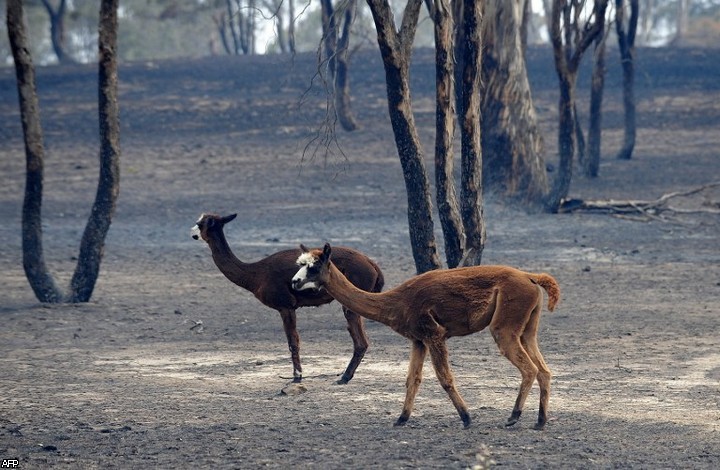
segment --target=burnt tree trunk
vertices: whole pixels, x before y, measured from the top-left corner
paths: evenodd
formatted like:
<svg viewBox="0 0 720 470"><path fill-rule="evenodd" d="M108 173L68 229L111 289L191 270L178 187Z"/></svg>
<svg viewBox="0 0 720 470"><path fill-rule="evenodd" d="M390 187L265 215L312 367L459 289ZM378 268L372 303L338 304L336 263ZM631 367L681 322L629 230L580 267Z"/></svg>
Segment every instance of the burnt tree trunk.
<svg viewBox="0 0 720 470"><path fill-rule="evenodd" d="M226 0L226 8L228 17L227 24L229 27L233 41L232 54L239 55L240 49L240 40L234 19L235 13L234 15L233 9L232 0ZM223 16L221 18L220 18L222 22L220 27L221 37L225 48L229 53L229 45L226 36L226 23Z"/></svg>
<svg viewBox="0 0 720 470"><path fill-rule="evenodd" d="M453 47L453 23L448 0L435 0L431 10L434 20L434 27L436 59L436 127L435 154L435 173L436 199L443 235L447 265L451 268L458 266L462 258L464 235L455 185L453 141L455 132L455 105Z"/></svg>
<svg viewBox="0 0 720 470"><path fill-rule="evenodd" d="M246 55L255 55L255 50L256 33L255 28L256 0L248 0L244 6L240 4L240 1L238 0L238 9L237 13L238 21L238 32L241 51Z"/></svg>
<svg viewBox="0 0 720 470"><path fill-rule="evenodd" d="M35 84L35 73L25 28L22 0L7 0L7 13L6 18L9 40L14 58L26 157L26 182L22 215L22 231L23 265L26 276L35 295L40 302L56 303L62 301L63 296L54 279L48 270L44 260L42 234L42 216L41 212L44 174L44 151L38 99Z"/></svg>
<svg viewBox="0 0 720 470"><path fill-rule="evenodd" d="M568 195L572 177L573 156L575 151L575 114L571 105L574 99L576 74L564 73L559 79L560 94L558 107L559 113L558 145L559 157L557 172L551 192L548 197L547 210L553 213L557 212L562 202Z"/></svg>
<svg viewBox="0 0 720 470"><path fill-rule="evenodd" d="M583 163L583 172L586 177L594 178L598 176L601 153L602 127L602 108L604 85L606 70L605 61L606 41L607 35L603 32L595 39L595 45L591 87L590 110L588 137L587 156Z"/></svg>
<svg viewBox="0 0 720 470"><path fill-rule="evenodd" d="M51 32L50 36L53 50L57 58L60 63L70 63L74 62L67 53L65 47L65 16L67 8L67 4L66 0L60 0L57 9L53 8L49 0L41 0L50 18Z"/></svg>
<svg viewBox="0 0 720 470"><path fill-rule="evenodd" d="M295 14L295 0L288 0L288 14L289 18L288 29L288 46L290 53L295 54L296 52L295 23L296 19Z"/></svg>
<svg viewBox="0 0 720 470"><path fill-rule="evenodd" d="M322 46L324 54L324 60L327 62L331 78L334 78L337 64L336 56L338 36L337 27L337 20L331 0L321 0L321 16L323 36L322 39Z"/></svg>
<svg viewBox="0 0 720 470"><path fill-rule="evenodd" d="M342 5L344 9L338 12L333 5L331 0L321 0L324 60L328 61L328 68L330 72L330 80L333 85L333 89L335 113L342 127L347 131L357 130L359 126L352 112L350 92L349 69L349 45L351 29L355 14L356 0L349 0Z"/></svg>
<svg viewBox="0 0 720 470"><path fill-rule="evenodd" d="M113 216L119 191L119 181L120 175L119 114L117 96L118 83L116 58L118 21L117 12L119 0L102 0L100 8L98 46L99 54L98 93L100 152L100 165L99 180L95 200L81 242L77 266L70 283L69 302L86 302L90 300L99 272L100 264L103 256L105 241Z"/></svg>
<svg viewBox="0 0 720 470"><path fill-rule="evenodd" d="M462 74L463 46L464 42L463 37L463 21L464 1L460 0L456 0L451 2L452 15L454 23L453 28L453 46L455 66L454 75L455 83L462 83ZM456 111L459 115L462 111L462 87L456 85L455 89Z"/></svg>
<svg viewBox="0 0 720 470"><path fill-rule="evenodd" d="M89 300L96 282L103 253L104 242L114 210L119 188L119 125L117 103L117 70L116 57L118 0L102 0L100 10L99 35L99 115L101 147L100 152L100 177L96 197L81 243L77 266L71 281L68 295L64 297L45 265L42 244L41 206L43 185L44 153L38 101L35 86L34 72L23 21L22 0L7 0L7 20L9 36L15 62L26 153L26 183L22 225L23 239L23 263L28 280L37 298L42 302L85 302Z"/></svg>
<svg viewBox="0 0 720 470"><path fill-rule="evenodd" d="M274 22L276 25L276 29L277 43L280 49L283 54L288 52L288 46L286 37L285 33L284 14L282 8L282 2L279 2L276 6L269 3L265 3L269 9L275 8L273 16L274 16Z"/></svg>
<svg viewBox="0 0 720 470"><path fill-rule="evenodd" d="M224 50L227 55L237 54L237 52L233 52L228 41L227 34L227 29L225 15L224 13L216 13L212 15L212 19L217 29L219 38ZM211 45L211 50L214 49Z"/></svg>
<svg viewBox="0 0 720 470"><path fill-rule="evenodd" d="M485 238L483 215L482 180L482 155L480 141L480 103L481 25L483 2L470 1L458 2L451 11L449 3L445 0L436 0L428 9L434 21L436 56L436 141L435 159L436 198L444 235L447 264L451 268L460 265L480 265ZM461 129L461 152L460 203L455 188L453 162L453 139L455 131L454 121L456 113ZM455 112L453 103L460 109ZM464 55L458 57L458 51ZM455 91L455 81L458 85Z"/></svg>
<svg viewBox="0 0 720 470"><path fill-rule="evenodd" d="M586 156L586 144L578 111L577 110L576 102L573 107L573 112L575 123L576 152L578 162L583 166Z"/></svg>
<svg viewBox="0 0 720 470"><path fill-rule="evenodd" d="M634 65L635 41L638 19L638 0L630 0L630 16L627 26L627 32L624 18L625 14L624 0L616 0L616 29L623 73L623 94L624 116L624 143L616 158L621 159L631 159L636 141L636 105L634 95Z"/></svg>
<svg viewBox="0 0 720 470"><path fill-rule="evenodd" d="M528 33L529 26L531 21L532 11L532 0L522 0L521 3L521 20L520 27L521 43L523 54L527 51Z"/></svg>
<svg viewBox="0 0 720 470"><path fill-rule="evenodd" d="M522 0L488 0L485 6L482 40L483 44L482 81L484 87L481 111L483 118L482 129L483 185L486 190L498 191L532 206L539 205L547 191L547 177L542 152L542 143L528 80L520 34Z"/></svg>
<svg viewBox="0 0 720 470"><path fill-rule="evenodd" d="M342 28L338 37L337 50L337 64L335 80L335 105L337 114L342 127L347 131L357 130L359 126L353 114L351 105L349 72L349 56L350 36L352 25L354 21L356 5L356 0L349 0L345 5L345 9L343 16Z"/></svg>
<svg viewBox="0 0 720 470"><path fill-rule="evenodd" d="M249 38L249 30L248 21L249 23L248 15L243 14L242 7L238 11L237 15L239 43L240 49L242 53L246 55L250 53ZM229 20L232 21L232 18Z"/></svg>
<svg viewBox="0 0 720 470"><path fill-rule="evenodd" d="M573 160L576 149L576 132L575 89L578 70L583 54L602 31L608 0L599 0L594 3L591 18L581 25L581 6L572 0L553 0L551 40L553 47L555 66L559 81L560 94L558 108L559 120L558 139L559 159L558 170L551 190L545 202L546 210L553 213L557 212L569 192L572 175Z"/></svg>
<svg viewBox="0 0 720 470"><path fill-rule="evenodd" d="M463 50L461 137L461 159L462 163L461 184L461 215L466 236L464 253L462 262L464 266L480 265L485 243L486 233L484 221L484 205L483 200L481 130L482 119L480 113L480 88L482 57L482 36L481 32L483 2L478 0L464 0L463 17L463 35L464 39Z"/></svg>
<svg viewBox="0 0 720 470"><path fill-rule="evenodd" d="M409 0L405 8L400 31L396 30L393 18L393 13L387 0L367 0L375 23L378 42L384 65L386 78L389 114L404 176L408 201L408 214L410 239L417 272L420 273L439 268L440 264L435 239L428 177L423 160L423 154L412 111L409 82L409 67L413 42L422 0Z"/></svg>

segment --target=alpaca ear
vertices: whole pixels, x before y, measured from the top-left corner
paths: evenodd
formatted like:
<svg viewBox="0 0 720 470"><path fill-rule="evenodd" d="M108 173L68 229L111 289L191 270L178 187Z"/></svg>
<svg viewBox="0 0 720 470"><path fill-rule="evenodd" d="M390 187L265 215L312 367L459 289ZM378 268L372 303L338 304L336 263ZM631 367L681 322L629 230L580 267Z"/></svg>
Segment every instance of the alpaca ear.
<svg viewBox="0 0 720 470"><path fill-rule="evenodd" d="M230 215L229 215L222 218L221 221L222 221L223 225L233 220L237 217L237 213L235 213Z"/></svg>
<svg viewBox="0 0 720 470"><path fill-rule="evenodd" d="M329 243L324 244L323 253L322 257L324 261L327 260L329 260L331 255L331 247Z"/></svg>
<svg viewBox="0 0 720 470"><path fill-rule="evenodd" d="M309 251L307 247L303 244L301 243L299 246L301 250L303 253L307 253Z"/></svg>

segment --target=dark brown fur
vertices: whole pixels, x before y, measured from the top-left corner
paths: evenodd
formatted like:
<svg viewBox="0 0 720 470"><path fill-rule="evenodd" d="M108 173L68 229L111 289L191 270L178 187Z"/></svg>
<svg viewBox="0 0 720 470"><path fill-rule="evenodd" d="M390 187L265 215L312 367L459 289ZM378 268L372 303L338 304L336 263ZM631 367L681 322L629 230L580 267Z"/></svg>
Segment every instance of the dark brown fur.
<svg viewBox="0 0 720 470"><path fill-rule="evenodd" d="M309 291L299 292L292 289L291 284L292 277L297 270L296 259L303 252L299 249L285 250L273 254L257 262L245 263L241 261L234 255L227 242L223 230L224 225L235 218L236 214L224 217L214 214L203 214L197 224L202 239L208 243L215 263L220 270L230 281L251 292L265 305L280 312L292 359L294 382L302 381L302 369L299 355L300 341L296 321L296 308L322 305L333 301L333 297L326 292ZM377 264L363 254L353 249L339 247L335 257L338 267L354 285L362 289L374 292L381 292L384 282L383 274ZM354 345L353 357L338 382L344 384L351 380L369 345L362 317L343 307L348 326Z"/></svg>
<svg viewBox="0 0 720 470"><path fill-rule="evenodd" d="M429 351L437 377L456 408L465 426L469 425L471 420L465 403L455 387L453 375L449 365L446 338L471 334L488 327L500 350L520 371L522 378L520 390L511 415L506 425L513 425L519 420L525 401L536 378L540 388L540 405L536 429L542 429L546 424L551 378L551 374L538 347L537 333L543 302L542 288L548 292L548 307L552 311L560 298L560 289L554 278L547 274L534 274L503 266L481 266L431 271L414 277L385 293L368 293L354 287L337 268L330 260L331 248L326 244L323 250L317 249L309 252L316 261L302 280L300 271L292 280L296 290L310 281L322 286L344 306L365 317L385 324L412 341L405 404L396 425L402 425L409 419L422 377L423 362Z"/></svg>

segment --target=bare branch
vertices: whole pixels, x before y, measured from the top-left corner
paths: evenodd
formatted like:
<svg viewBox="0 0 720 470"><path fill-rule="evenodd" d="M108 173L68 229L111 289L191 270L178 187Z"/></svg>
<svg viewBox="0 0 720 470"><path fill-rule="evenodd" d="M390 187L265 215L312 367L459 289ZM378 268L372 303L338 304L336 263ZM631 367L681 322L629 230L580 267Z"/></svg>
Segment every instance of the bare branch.
<svg viewBox="0 0 720 470"><path fill-rule="evenodd" d="M688 190L667 193L654 200L590 200L586 201L577 199L566 200L562 202L559 213L592 213L609 214L619 216L640 216L632 220L656 220L667 221L663 216L664 213L675 214L720 214L720 203L715 207L711 205L703 205L703 207L689 209L670 206L667 202L673 199L687 197L697 194L711 188L720 187L720 181L716 181Z"/></svg>

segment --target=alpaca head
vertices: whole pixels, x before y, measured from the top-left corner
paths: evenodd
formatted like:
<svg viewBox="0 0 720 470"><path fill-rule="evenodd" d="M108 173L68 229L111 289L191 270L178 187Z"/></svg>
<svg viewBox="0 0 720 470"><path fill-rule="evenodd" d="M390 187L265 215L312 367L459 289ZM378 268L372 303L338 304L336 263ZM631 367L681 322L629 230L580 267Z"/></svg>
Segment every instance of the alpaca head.
<svg viewBox="0 0 720 470"><path fill-rule="evenodd" d="M330 262L331 250L330 244L326 243L323 249L308 250L302 244L300 247L303 252L298 258L296 262L299 267L298 272L292 277L292 287L296 290L305 290L309 289L318 290L322 289L327 279L328 271L328 266Z"/></svg>
<svg viewBox="0 0 720 470"><path fill-rule="evenodd" d="M209 238L207 234L213 231L222 231L225 224L233 220L238 214L232 214L224 217L216 214L207 214L203 213L191 230L191 235L193 239L197 240L201 238L208 243Z"/></svg>

